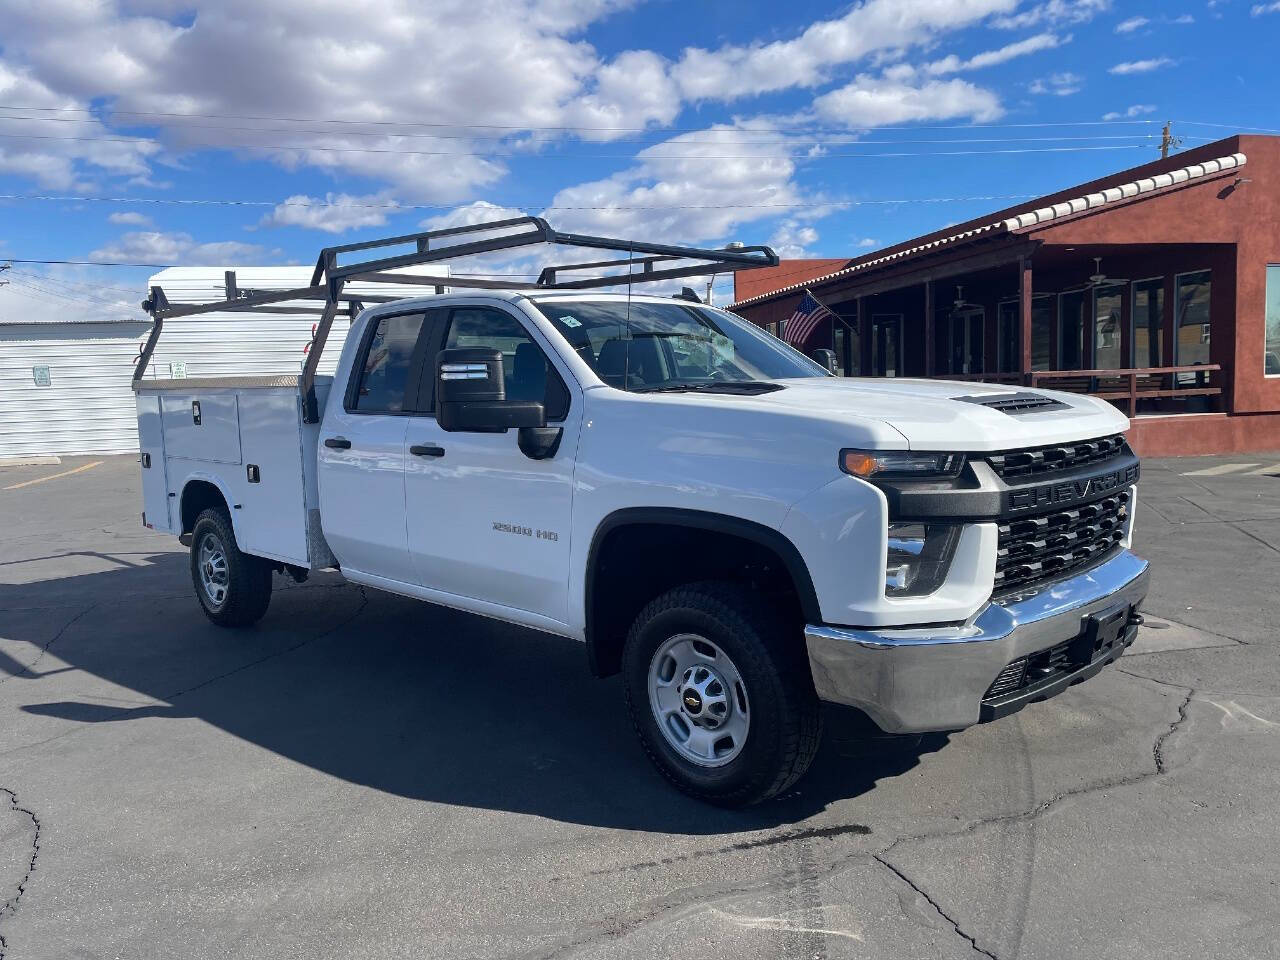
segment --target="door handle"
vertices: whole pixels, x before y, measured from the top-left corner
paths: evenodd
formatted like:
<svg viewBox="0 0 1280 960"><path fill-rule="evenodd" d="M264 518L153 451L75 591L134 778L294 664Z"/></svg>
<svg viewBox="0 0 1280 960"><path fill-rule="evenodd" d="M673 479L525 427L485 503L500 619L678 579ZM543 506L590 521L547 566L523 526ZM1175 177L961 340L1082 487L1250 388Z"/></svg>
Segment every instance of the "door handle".
<svg viewBox="0 0 1280 960"><path fill-rule="evenodd" d="M433 444L423 444L421 445L412 445L409 451L412 455L433 458L443 457L445 453L444 448Z"/></svg>
<svg viewBox="0 0 1280 960"><path fill-rule="evenodd" d="M351 442L347 439L343 437L331 437L325 439L324 444L326 447L334 449L351 449Z"/></svg>

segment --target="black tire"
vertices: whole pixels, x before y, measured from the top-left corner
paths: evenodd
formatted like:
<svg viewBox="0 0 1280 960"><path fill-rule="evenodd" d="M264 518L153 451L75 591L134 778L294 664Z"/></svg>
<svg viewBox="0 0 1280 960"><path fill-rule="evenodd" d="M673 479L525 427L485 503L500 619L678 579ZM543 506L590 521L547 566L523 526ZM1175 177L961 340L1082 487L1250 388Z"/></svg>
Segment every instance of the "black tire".
<svg viewBox="0 0 1280 960"><path fill-rule="evenodd" d="M190 551L191 574L196 595L205 614L214 623L222 627L241 628L251 626L263 617L269 605L272 589L272 570L268 561L240 552L230 520L224 510L210 507L200 514L194 526ZM223 581L221 599L217 600L206 587L202 573L201 546L216 544L221 546L225 573L219 575Z"/></svg>
<svg viewBox="0 0 1280 960"><path fill-rule="evenodd" d="M805 773L816 754L821 736L821 714L798 625L785 621L772 607L745 588L732 583L707 582L678 587L656 598L641 611L629 633L623 653L623 674L629 712L645 751L661 773L681 791L705 801L730 808L766 800L788 789ZM741 677L750 711L750 725L739 753L722 766L706 767L686 758L668 741L650 704L650 668L661 647L680 633L705 637L727 654Z"/></svg>

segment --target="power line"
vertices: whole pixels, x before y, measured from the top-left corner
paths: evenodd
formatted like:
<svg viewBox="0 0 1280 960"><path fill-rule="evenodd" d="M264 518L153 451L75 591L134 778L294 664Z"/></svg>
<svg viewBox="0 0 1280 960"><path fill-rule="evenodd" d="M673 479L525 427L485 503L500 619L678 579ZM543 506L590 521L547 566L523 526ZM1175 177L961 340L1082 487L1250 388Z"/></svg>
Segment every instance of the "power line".
<svg viewBox="0 0 1280 960"><path fill-rule="evenodd" d="M481 129L525 131L655 132L691 132L706 131L706 125L684 127L559 125L555 126L520 124L488 124L464 122L429 121L359 120L332 118L275 117L238 114L218 114L167 112L145 112L104 110L110 116L246 120L265 122L298 123L322 123L338 125L399 126L457 129ZM1055 127L1111 126L1129 124L1148 125L1159 124L1156 120L1118 119L1094 121L1061 121L932 125L917 125L909 128L923 130L1020 129ZM84 113L96 117L98 113L88 108L0 105L0 109L48 113ZM867 132L904 129L902 125L857 127L859 131Z"/></svg>
<svg viewBox="0 0 1280 960"><path fill-rule="evenodd" d="M1021 154L1112 150L1145 149L1150 144L1133 144L1021 148L978 150L859 153L829 152L809 156L785 157L789 159L816 161L839 159L896 158L977 155ZM492 151L439 151L362 147L339 147L299 144L193 142L185 146L198 148L337 153L377 154L413 156L497 158ZM746 155L673 154L639 156L635 154L535 154L518 154L524 160L574 160L617 159L650 161L729 160L775 160L781 157L758 154ZM106 142L154 146L155 140L143 138L96 136L70 137L39 134L0 133L0 138L65 142Z"/></svg>
<svg viewBox="0 0 1280 960"><path fill-rule="evenodd" d="M1025 142L1070 142L1106 140L1130 140L1143 134L1094 134L1083 136L1007 136L1003 137L923 139L919 138L865 140L859 132L843 131L798 132L780 137L781 131L733 128L718 131L719 136L709 139L680 139L678 144L765 145L808 144L821 139L840 144L905 145L916 144L932 145ZM485 136L467 134L288 128L196 123L184 122L177 124L155 125L171 131L199 129L261 133L309 134L315 136L459 140L505 139L511 135ZM0 114L0 121L20 121L42 123L64 123L97 124L103 122L95 117L37 117ZM611 139L610 143L641 140L650 135L665 135L666 131L653 129L644 137L623 137ZM523 143L558 143L562 136L539 138L521 138ZM150 138L138 137L140 142L149 142ZM764 135L768 139L759 139L751 135Z"/></svg>
<svg viewBox="0 0 1280 960"><path fill-rule="evenodd" d="M295 207L325 210L380 209L391 211L436 210L451 210L463 204L413 204L393 202L377 203L341 203L288 200L216 199L160 197L115 197L101 196L0 194L0 201L92 202L149 205L275 207ZM1029 199L1037 195L986 195L982 196L918 198L883 198L750 204L608 205L587 205L583 206L503 201L493 205L523 209L536 209L562 211L653 211L715 209L788 209L924 203L977 202Z"/></svg>

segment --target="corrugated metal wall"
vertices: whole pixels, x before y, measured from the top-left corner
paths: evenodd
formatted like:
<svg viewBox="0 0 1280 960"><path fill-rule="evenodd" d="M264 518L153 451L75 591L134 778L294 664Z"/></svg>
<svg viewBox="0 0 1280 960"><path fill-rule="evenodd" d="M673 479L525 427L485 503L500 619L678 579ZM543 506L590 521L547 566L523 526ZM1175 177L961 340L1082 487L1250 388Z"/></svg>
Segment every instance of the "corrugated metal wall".
<svg viewBox="0 0 1280 960"><path fill-rule="evenodd" d="M150 320L141 323L47 323L0 326L0 457L46 454L136 453L136 408L131 388L133 366L150 329ZM296 315L228 312L167 320L148 374L152 378L171 378L176 363L185 364L185 376L300 374L315 317ZM151 283L163 287L171 304L207 302L225 297L224 268L170 268L153 277ZM274 290L308 286L312 269L305 267L235 267L240 289ZM333 374L351 321L344 313L335 320L319 369L320 374ZM433 289L362 284L347 287L352 293L396 293L406 297L433 293ZM32 367L50 366L50 386L35 386Z"/></svg>
<svg viewBox="0 0 1280 960"><path fill-rule="evenodd" d="M149 323L65 323L0 325L0 457L58 454L128 453L137 451L135 401L130 385L132 367L149 327ZM49 367L49 386L36 386L33 370L37 366Z"/></svg>

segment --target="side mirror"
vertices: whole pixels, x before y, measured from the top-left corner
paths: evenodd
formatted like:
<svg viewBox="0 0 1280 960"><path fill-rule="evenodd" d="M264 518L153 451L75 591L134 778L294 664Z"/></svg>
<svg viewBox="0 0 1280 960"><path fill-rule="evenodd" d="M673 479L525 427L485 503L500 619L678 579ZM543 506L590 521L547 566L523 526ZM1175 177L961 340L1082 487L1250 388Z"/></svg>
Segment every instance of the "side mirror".
<svg viewBox="0 0 1280 960"><path fill-rule="evenodd" d="M511 428L543 428L546 424L544 405L538 402L510 401L506 399L501 351L485 348L453 348L441 351L437 358L437 417L440 427L447 432L503 432Z"/></svg>
<svg viewBox="0 0 1280 960"><path fill-rule="evenodd" d="M836 354L833 350L827 349L815 349L811 354L811 358L830 372L834 374L838 371Z"/></svg>

